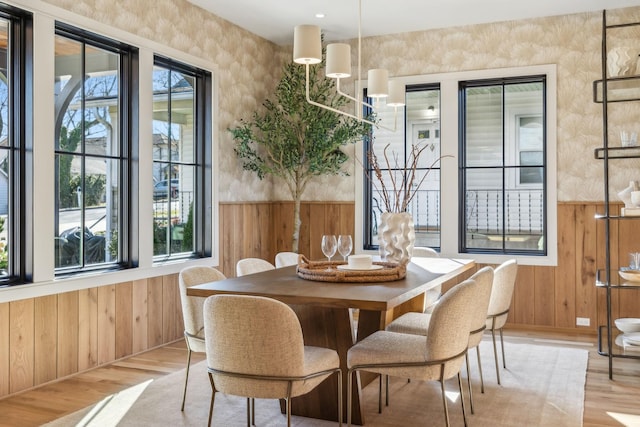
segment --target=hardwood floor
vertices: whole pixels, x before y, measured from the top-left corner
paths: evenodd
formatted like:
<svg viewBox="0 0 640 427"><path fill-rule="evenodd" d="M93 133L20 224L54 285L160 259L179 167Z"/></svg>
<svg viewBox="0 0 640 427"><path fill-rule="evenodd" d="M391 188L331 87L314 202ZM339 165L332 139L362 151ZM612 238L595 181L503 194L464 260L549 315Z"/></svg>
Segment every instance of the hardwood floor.
<svg viewBox="0 0 640 427"><path fill-rule="evenodd" d="M184 368L186 361L186 349L184 342L180 341L130 357L106 366L92 370L0 400L0 426L22 427L40 425L86 407L113 393L152 378L157 378ZM615 359L614 381L608 380L607 359L597 354L594 335L576 335L509 330L505 332L505 336L517 337L523 340L543 340L546 344L564 346L579 346L590 350L586 386L583 425L587 427L606 426L640 426L640 360ZM203 360L205 355L193 353L192 362Z"/></svg>

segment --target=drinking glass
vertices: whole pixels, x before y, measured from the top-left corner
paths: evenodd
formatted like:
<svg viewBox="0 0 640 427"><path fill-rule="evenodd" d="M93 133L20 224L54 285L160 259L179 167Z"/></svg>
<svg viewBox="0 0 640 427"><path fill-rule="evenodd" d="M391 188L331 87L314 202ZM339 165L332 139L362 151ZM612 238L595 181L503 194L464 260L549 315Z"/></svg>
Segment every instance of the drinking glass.
<svg viewBox="0 0 640 427"><path fill-rule="evenodd" d="M346 261L348 256L352 251L353 245L352 239L350 235L339 235L338 240L338 252L343 256L343 260Z"/></svg>
<svg viewBox="0 0 640 427"><path fill-rule="evenodd" d="M335 235L323 235L322 240L322 251L325 256L327 256L329 262L331 261L331 257L335 255L337 248L337 241Z"/></svg>
<svg viewBox="0 0 640 427"><path fill-rule="evenodd" d="M631 253L629 254L630 258L629 269L632 270L639 270L640 268L640 253L636 252L637 253Z"/></svg>

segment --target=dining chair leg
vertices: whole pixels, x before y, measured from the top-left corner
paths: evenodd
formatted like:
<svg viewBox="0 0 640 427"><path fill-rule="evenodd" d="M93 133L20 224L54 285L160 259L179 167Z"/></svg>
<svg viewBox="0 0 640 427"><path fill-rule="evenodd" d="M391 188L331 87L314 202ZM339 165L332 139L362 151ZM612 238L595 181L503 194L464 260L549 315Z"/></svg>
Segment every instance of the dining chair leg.
<svg viewBox="0 0 640 427"><path fill-rule="evenodd" d="M188 380L190 366L191 354L192 352L190 348L188 348L188 353L186 370L184 387L181 407L181 411L184 411L186 396Z"/></svg>
<svg viewBox="0 0 640 427"><path fill-rule="evenodd" d="M484 384L482 367L481 362L480 351L479 344L476 348L477 357L479 373L481 381L481 393L484 393Z"/></svg>
<svg viewBox="0 0 640 427"><path fill-rule="evenodd" d="M209 376L212 392L210 403L209 413L208 420L208 424L206 424L210 427L211 426L213 409L214 405L215 393L215 388L213 380L213 376L209 372Z"/></svg>
<svg viewBox="0 0 640 427"><path fill-rule="evenodd" d="M291 427L291 400L289 397L285 399L287 415L287 427Z"/></svg>
<svg viewBox="0 0 640 427"><path fill-rule="evenodd" d="M379 374L379 386L378 405L378 413L381 414L382 412L382 397L383 379L383 375L381 374ZM388 394L388 389L387 392Z"/></svg>
<svg viewBox="0 0 640 427"><path fill-rule="evenodd" d="M460 393L460 397L462 409L464 424L465 427L467 427L467 420L465 406L463 392L462 380L461 377L460 372L458 372L458 382Z"/></svg>
<svg viewBox="0 0 640 427"><path fill-rule="evenodd" d="M440 380L443 403L446 425L448 427L450 427L450 423L448 410L446 394L445 386L444 381L443 379Z"/></svg>
<svg viewBox="0 0 640 427"><path fill-rule="evenodd" d="M247 427L250 427L251 419L251 398L246 398L247 408Z"/></svg>
<svg viewBox="0 0 640 427"><path fill-rule="evenodd" d="M497 382L499 385L501 384L500 379L499 369L499 365L497 353L496 340L495 333L495 329L492 328L491 332L492 334L493 347L494 353L494 357L496 370Z"/></svg>
<svg viewBox="0 0 640 427"><path fill-rule="evenodd" d="M506 363L504 345L503 335L503 331L504 330L500 329L500 337L502 353L503 362L503 366L506 370Z"/></svg>
<svg viewBox="0 0 640 427"><path fill-rule="evenodd" d="M348 371L347 384L347 427L351 427L352 409L352 378L355 373L355 370L354 372Z"/></svg>
<svg viewBox="0 0 640 427"><path fill-rule="evenodd" d="M343 382L342 375L342 371L338 369L337 373L338 379L337 391L338 409L338 414L339 426L342 427L343 423L343 402L342 395L343 391L342 386Z"/></svg>
<svg viewBox="0 0 640 427"><path fill-rule="evenodd" d="M255 398L251 398L251 415L252 425L255 426Z"/></svg>
<svg viewBox="0 0 640 427"><path fill-rule="evenodd" d="M465 358L467 374L467 378L469 394L470 405L471 413L474 414L474 409L473 400L472 389L470 371L470 363L468 353L469 352L465 353Z"/></svg>
<svg viewBox="0 0 640 427"><path fill-rule="evenodd" d="M389 375L385 375L386 388L385 403L388 408L389 405Z"/></svg>

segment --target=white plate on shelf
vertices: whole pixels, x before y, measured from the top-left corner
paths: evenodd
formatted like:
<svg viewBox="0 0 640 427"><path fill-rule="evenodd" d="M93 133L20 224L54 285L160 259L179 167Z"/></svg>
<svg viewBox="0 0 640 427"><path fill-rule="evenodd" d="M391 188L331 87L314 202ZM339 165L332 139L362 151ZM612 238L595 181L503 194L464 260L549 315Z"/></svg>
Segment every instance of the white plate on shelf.
<svg viewBox="0 0 640 427"><path fill-rule="evenodd" d="M640 332L635 332L631 333L625 333L623 336L623 340L625 343L637 346L640 346Z"/></svg>
<svg viewBox="0 0 640 427"><path fill-rule="evenodd" d="M348 265L338 265L337 268L338 270L351 271L363 271L378 270L383 268L383 266L381 265L374 264L367 268L355 268Z"/></svg>

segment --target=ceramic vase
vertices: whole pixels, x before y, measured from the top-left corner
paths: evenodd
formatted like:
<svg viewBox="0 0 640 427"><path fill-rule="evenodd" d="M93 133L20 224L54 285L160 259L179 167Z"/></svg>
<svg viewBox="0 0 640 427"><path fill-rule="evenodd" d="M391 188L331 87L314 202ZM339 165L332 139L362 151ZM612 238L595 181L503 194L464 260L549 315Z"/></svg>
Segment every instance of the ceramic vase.
<svg viewBox="0 0 640 427"><path fill-rule="evenodd" d="M379 252L381 259L388 262L396 262L400 264L407 264L411 258L415 241L414 223L411 214L405 212L399 213L393 213L385 212L381 214L380 224L378 228Z"/></svg>
<svg viewBox="0 0 640 427"><path fill-rule="evenodd" d="M631 200L631 193L636 191L638 190L638 186L636 182L637 181L630 181L628 187L624 189L617 193L617 197L624 202L626 208L630 208L634 206Z"/></svg>
<svg viewBox="0 0 640 427"><path fill-rule="evenodd" d="M638 59L638 52L636 48L628 47L618 47L610 50L607 56L607 66L609 74L609 77L615 77L633 75L636 70L636 63Z"/></svg>

